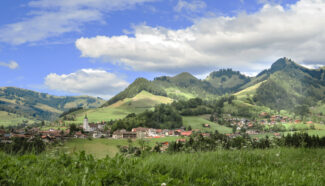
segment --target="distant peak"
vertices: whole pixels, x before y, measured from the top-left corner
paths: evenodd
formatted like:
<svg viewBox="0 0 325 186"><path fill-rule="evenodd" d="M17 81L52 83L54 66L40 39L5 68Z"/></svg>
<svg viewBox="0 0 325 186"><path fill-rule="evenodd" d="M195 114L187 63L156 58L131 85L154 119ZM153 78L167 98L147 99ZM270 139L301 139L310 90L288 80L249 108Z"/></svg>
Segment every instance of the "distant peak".
<svg viewBox="0 0 325 186"><path fill-rule="evenodd" d="M148 82L150 81L144 78L140 77L141 78L137 78L133 83L140 82Z"/></svg>
<svg viewBox="0 0 325 186"><path fill-rule="evenodd" d="M179 74L174 77L180 78L178 77L186 78L197 79L197 78L193 76L193 75L188 72L183 72Z"/></svg>
<svg viewBox="0 0 325 186"><path fill-rule="evenodd" d="M297 64L295 62L288 58L284 57L279 59L274 63L272 64L271 69L272 72L276 71L281 70L287 67L287 66L294 65L296 66Z"/></svg>

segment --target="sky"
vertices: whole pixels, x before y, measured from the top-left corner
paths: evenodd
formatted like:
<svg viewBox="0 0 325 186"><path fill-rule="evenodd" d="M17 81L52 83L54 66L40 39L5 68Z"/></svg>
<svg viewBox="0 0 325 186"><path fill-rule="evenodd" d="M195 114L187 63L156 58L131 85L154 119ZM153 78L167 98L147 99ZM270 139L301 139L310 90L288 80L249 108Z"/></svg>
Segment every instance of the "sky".
<svg viewBox="0 0 325 186"><path fill-rule="evenodd" d="M287 57L309 68L316 68L325 64L325 0L171 0L14 0L0 0L0 87L13 86L58 95L87 95L101 97L107 99L124 89L138 77L144 77L151 80L155 77L163 75L173 75L183 72L189 72L200 78L205 78L209 72L224 68L231 68L252 76L267 68L280 57Z"/></svg>

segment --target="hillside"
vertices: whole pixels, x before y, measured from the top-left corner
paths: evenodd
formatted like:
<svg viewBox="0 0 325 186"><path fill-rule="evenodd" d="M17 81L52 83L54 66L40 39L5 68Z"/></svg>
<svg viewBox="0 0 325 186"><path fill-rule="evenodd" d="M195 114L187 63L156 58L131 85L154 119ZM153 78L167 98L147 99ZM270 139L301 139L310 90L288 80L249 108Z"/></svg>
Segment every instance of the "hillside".
<svg viewBox="0 0 325 186"><path fill-rule="evenodd" d="M282 58L273 64L269 70L264 71L264 75L269 76L256 90L254 98L258 104L270 107L277 110L282 109L293 110L294 105L302 104L306 104L312 107L318 101L324 99L325 91L325 80L324 78L325 70L321 69L309 69L301 66L295 63L291 60L286 58Z"/></svg>
<svg viewBox="0 0 325 186"><path fill-rule="evenodd" d="M146 110L153 109L155 105L161 104L163 103L167 104L172 102L173 100L167 97L162 96L158 96L146 91L142 91L131 98L125 98L114 103L108 106L104 106L100 108L88 109L80 110L69 114L66 118L73 118L68 121L66 120L67 123L82 123L83 119L86 114L90 122L107 121L111 120L124 118L126 116L131 113L140 113ZM63 119L65 118L60 118Z"/></svg>
<svg viewBox="0 0 325 186"><path fill-rule="evenodd" d="M222 93L222 94L229 93L237 92L238 91L242 89L240 88L250 82L252 78L249 77L242 74L238 71L234 71L231 69L221 69L221 70L210 73L208 77L205 80L211 83L212 86L218 89L218 91Z"/></svg>
<svg viewBox="0 0 325 186"><path fill-rule="evenodd" d="M184 72L172 77L166 76L158 77L154 79L153 83L158 85L162 87L166 90L167 94L167 96L172 98L175 99L188 99L196 97L204 98L205 99L209 99L215 97L215 95L220 95L221 93L218 89L214 87L208 82L204 80L200 80L195 77L189 73L185 72Z"/></svg>
<svg viewBox="0 0 325 186"><path fill-rule="evenodd" d="M157 95L163 96L167 96L166 92L160 87L144 78L138 78L130 85L123 91L118 94L101 106L103 107L108 106L122 100L127 98L131 98L135 96L141 92L142 91L146 91L152 94Z"/></svg>
<svg viewBox="0 0 325 186"><path fill-rule="evenodd" d="M0 90L0 110L4 115L11 116L6 118L1 117L0 124L5 120L6 122L14 120L14 122L8 122L13 124L17 121L18 122L24 120L53 120L57 118L61 113L75 107L92 108L98 107L104 103L104 99L90 97L86 96L54 96L29 90L11 87L2 87Z"/></svg>

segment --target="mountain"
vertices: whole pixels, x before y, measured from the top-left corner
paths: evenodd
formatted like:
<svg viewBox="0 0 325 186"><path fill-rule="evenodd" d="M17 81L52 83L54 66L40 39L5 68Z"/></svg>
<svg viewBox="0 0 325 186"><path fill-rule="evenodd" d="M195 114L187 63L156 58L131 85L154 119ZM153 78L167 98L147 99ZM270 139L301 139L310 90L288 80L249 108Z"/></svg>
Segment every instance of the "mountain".
<svg viewBox="0 0 325 186"><path fill-rule="evenodd" d="M53 120L57 118L60 114L72 108L78 107L89 108L94 108L102 105L105 101L100 98L96 98L85 96L54 96L47 94L19 88L11 87L0 87L0 110L3 114L7 113L7 116L13 116L13 118L21 117L22 118L32 120Z"/></svg>
<svg viewBox="0 0 325 186"><path fill-rule="evenodd" d="M259 82L259 86L255 86L254 99L259 105L267 106L273 109L277 109L278 110L282 109L293 110L296 105L305 104L311 106L320 100L324 99L325 91L325 70L321 68L317 69L309 69L297 64L290 59L286 58L281 58L272 65L270 69L265 70L255 77L252 81Z"/></svg>
<svg viewBox="0 0 325 186"><path fill-rule="evenodd" d="M207 81L214 87L222 94L229 93L238 92L238 91L242 89L240 88L250 82L252 78L249 77L242 74L238 71L234 71L231 69L221 69L221 70L210 73L208 77L205 80Z"/></svg>
<svg viewBox="0 0 325 186"><path fill-rule="evenodd" d="M153 83L163 88L166 92L168 97L175 99L187 99L197 97L206 98L204 99L209 99L221 94L221 93L217 88L213 87L211 83L207 81L198 79L189 73L188 72L184 72L172 77L166 76L158 77L154 79Z"/></svg>
<svg viewBox="0 0 325 186"><path fill-rule="evenodd" d="M184 72L172 77L168 76L163 76L155 78L151 81L141 78L136 80L126 89L108 101L102 106L107 106L126 98L131 98L143 90L147 91L155 95L166 96L175 100L184 100L197 97L205 99L214 99L218 96L226 94L235 94L242 97L244 93L254 97L255 101L262 105L268 106L274 109L289 109L289 107L306 102L312 103L323 98L324 94L324 68L314 69L309 69L297 64L288 58L281 58L272 64L271 68L263 71L254 77L249 77L242 74L238 71L234 71L231 69L222 69L218 71L211 72L206 79L202 80L198 79L189 73Z"/></svg>
<svg viewBox="0 0 325 186"><path fill-rule="evenodd" d="M64 112L61 119L71 122L81 122L85 114L94 121L117 119L122 118L131 113L139 113L149 109L153 109L155 105L163 103L170 103L174 100L187 100L191 98L199 97L208 100L216 99L219 96L227 93L236 95L239 100L246 104L264 106L278 110L282 109L289 110L294 110L294 106L305 104L313 106L325 99L325 68L309 69L302 66L287 58L282 58L273 63L270 68L263 71L254 77L248 77L237 71L230 69L224 69L210 73L207 78L201 80L186 71L175 76L163 76L155 78L152 82L144 78L138 78L123 91L107 101L97 98L85 96L52 96L48 94L12 87L6 87L0 88L0 125L6 125L14 123L31 123L38 120L55 120ZM83 109L70 110L70 109L80 107Z"/></svg>

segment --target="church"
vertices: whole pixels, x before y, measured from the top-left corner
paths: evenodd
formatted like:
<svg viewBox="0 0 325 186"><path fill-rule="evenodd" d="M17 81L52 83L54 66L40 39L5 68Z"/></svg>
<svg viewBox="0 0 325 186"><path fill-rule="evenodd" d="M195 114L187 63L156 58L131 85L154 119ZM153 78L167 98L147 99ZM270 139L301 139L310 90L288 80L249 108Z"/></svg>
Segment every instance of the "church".
<svg viewBox="0 0 325 186"><path fill-rule="evenodd" d="M89 125L87 116L86 114L83 122L83 130L86 132L92 132L93 130Z"/></svg>

